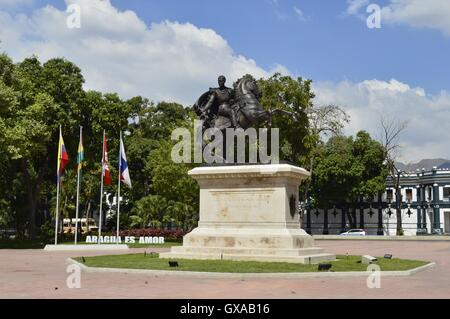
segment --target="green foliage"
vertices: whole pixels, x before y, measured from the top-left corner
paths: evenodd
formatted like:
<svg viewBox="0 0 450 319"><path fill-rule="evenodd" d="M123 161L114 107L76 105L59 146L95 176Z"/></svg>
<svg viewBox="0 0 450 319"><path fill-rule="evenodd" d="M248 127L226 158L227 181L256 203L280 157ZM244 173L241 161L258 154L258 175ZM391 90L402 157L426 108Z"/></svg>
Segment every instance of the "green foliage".
<svg viewBox="0 0 450 319"><path fill-rule="evenodd" d="M267 109L280 109L292 112L297 116L295 120L289 116L275 116L272 127L280 129L280 159L289 161L298 165L304 166L306 157L312 146L310 141L309 120L308 122L307 110L313 106L312 101L314 94L311 89L312 80L304 80L300 77L296 79L276 73L271 77L267 79L259 79L258 84L262 94L260 103Z"/></svg>
<svg viewBox="0 0 450 319"><path fill-rule="evenodd" d="M312 180L312 186L313 196L317 201L318 205L322 207L328 207L343 202L355 202L365 198L372 198L379 192L383 191L385 187L385 179L387 175L387 170L383 163L383 150L381 144L371 138L367 132L361 131L357 133L356 140L352 137L336 136L330 138L326 144L319 148L317 162Z"/></svg>
<svg viewBox="0 0 450 319"><path fill-rule="evenodd" d="M139 123L133 130L133 134L129 141L128 148L132 168L142 173L137 178L138 187L133 190L133 196L136 201L131 215L132 225L138 227L171 225L188 229L194 227L198 218L198 187L196 182L186 174L196 165L190 164L174 163L171 158L171 150L176 141L171 141L172 130L179 127L193 129L193 120L195 116L191 111L176 103L162 103L147 108L140 114Z"/></svg>
<svg viewBox="0 0 450 319"><path fill-rule="evenodd" d="M6 228L8 225L12 220L11 215L8 213L11 209L10 204L10 202L4 199L0 199L0 229L2 228Z"/></svg>
<svg viewBox="0 0 450 319"><path fill-rule="evenodd" d="M55 231L55 227L50 221L46 221L45 223L41 225L40 230L40 235L41 241L48 244L53 242L52 241L54 240Z"/></svg>
<svg viewBox="0 0 450 319"><path fill-rule="evenodd" d="M8 202L9 220L13 218L22 226L28 221L29 234L34 238L39 210L54 211L57 150L59 134L59 126L62 125L65 142L71 161L67 167L62 189L62 211L67 216L72 216L74 211L75 185L76 176L73 172L78 142L79 124L84 127L84 145L87 161L83 173L85 177L81 183L82 209L86 212L86 206L93 210L96 204L88 206L89 203L97 203L99 184L101 152L101 140L102 126L113 136L118 135L119 130L128 128L128 119L134 116L145 104L145 100L137 98L125 102L115 94L103 94L96 92L85 92L82 87L84 80L80 69L71 62L63 59L51 59L42 65L35 56L13 65L11 60L2 54L0 60L0 148L3 166L0 170L2 181L12 181L13 188L1 184L3 208ZM114 138L110 143L112 148L118 148L118 139ZM110 160L115 160L118 155L112 155Z"/></svg>

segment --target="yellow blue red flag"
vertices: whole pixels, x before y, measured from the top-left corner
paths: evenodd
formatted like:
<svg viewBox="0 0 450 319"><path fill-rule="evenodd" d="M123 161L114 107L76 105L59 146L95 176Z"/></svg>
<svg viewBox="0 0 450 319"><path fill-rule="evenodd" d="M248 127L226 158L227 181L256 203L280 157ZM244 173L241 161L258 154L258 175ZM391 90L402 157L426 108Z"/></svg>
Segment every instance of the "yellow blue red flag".
<svg viewBox="0 0 450 319"><path fill-rule="evenodd" d="M79 172L82 168L83 163L84 159L84 150L83 145L82 136L80 136L80 140L78 149L77 158L78 170Z"/></svg>
<svg viewBox="0 0 450 319"><path fill-rule="evenodd" d="M64 169L69 160L68 154L63 139L61 129L60 131L59 143L58 152L57 171L57 177L58 183L64 171Z"/></svg>

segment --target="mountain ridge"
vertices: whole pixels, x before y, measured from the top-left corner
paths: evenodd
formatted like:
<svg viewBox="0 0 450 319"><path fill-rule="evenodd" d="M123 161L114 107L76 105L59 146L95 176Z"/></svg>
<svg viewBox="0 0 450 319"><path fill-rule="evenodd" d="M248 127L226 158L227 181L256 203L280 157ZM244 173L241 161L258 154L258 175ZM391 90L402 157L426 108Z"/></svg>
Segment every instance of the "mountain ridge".
<svg viewBox="0 0 450 319"><path fill-rule="evenodd" d="M436 158L432 159L423 159L420 161L416 163L410 163L396 162L396 165L398 169L403 171L410 172L415 172L417 169L422 170L423 168L426 170L430 170L434 167L437 167L439 169L450 169L450 160L441 158Z"/></svg>

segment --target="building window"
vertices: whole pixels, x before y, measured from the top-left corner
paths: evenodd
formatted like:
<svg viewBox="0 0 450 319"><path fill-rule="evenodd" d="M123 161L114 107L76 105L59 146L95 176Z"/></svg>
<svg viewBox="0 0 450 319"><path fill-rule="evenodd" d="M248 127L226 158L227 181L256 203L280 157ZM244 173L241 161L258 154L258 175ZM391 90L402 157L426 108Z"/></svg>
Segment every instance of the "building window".
<svg viewBox="0 0 450 319"><path fill-rule="evenodd" d="M388 189L386 192L386 198L388 202L389 200L389 202L393 200L393 191L392 189Z"/></svg>
<svg viewBox="0 0 450 319"><path fill-rule="evenodd" d="M432 199L432 189L433 188L429 187L427 189L427 201L431 201Z"/></svg>
<svg viewBox="0 0 450 319"><path fill-rule="evenodd" d="M443 198L445 199L449 199L450 197L450 187L444 187L443 190Z"/></svg>
<svg viewBox="0 0 450 319"><path fill-rule="evenodd" d="M411 189L406 189L406 201L407 203L411 203L413 198L413 190Z"/></svg>

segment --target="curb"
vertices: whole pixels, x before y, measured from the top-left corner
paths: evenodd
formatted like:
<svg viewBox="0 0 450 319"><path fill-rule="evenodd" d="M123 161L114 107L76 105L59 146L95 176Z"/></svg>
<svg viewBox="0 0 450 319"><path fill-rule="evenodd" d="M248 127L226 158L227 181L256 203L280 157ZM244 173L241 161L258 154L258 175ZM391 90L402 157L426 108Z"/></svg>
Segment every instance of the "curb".
<svg viewBox="0 0 450 319"><path fill-rule="evenodd" d="M87 245L66 245L60 244L62 245L46 245L44 249L44 251L49 251L53 252L58 251L101 251L124 250L129 250L129 246L122 244L116 245L118 244L98 245L93 244Z"/></svg>
<svg viewBox="0 0 450 319"><path fill-rule="evenodd" d="M284 278L291 279L314 278L327 278L334 277L338 278L351 277L366 277L373 272L369 271L334 272L312 273L224 273L204 272L182 271L153 270L143 269L131 269L111 268L89 267L71 258L67 258L65 262L77 265L81 268L83 272L90 273L114 273L135 274L152 275L156 277L161 276L187 277L200 278L233 278L238 279L261 278ZM412 269L404 271L389 271L381 272L381 276L409 276L421 271L434 267L436 263L432 262L425 265Z"/></svg>
<svg viewBox="0 0 450 319"><path fill-rule="evenodd" d="M438 241L445 242L450 242L450 236L391 236L350 236L328 235L312 235L314 240L342 240L365 241L411 241L430 242L434 242Z"/></svg>

